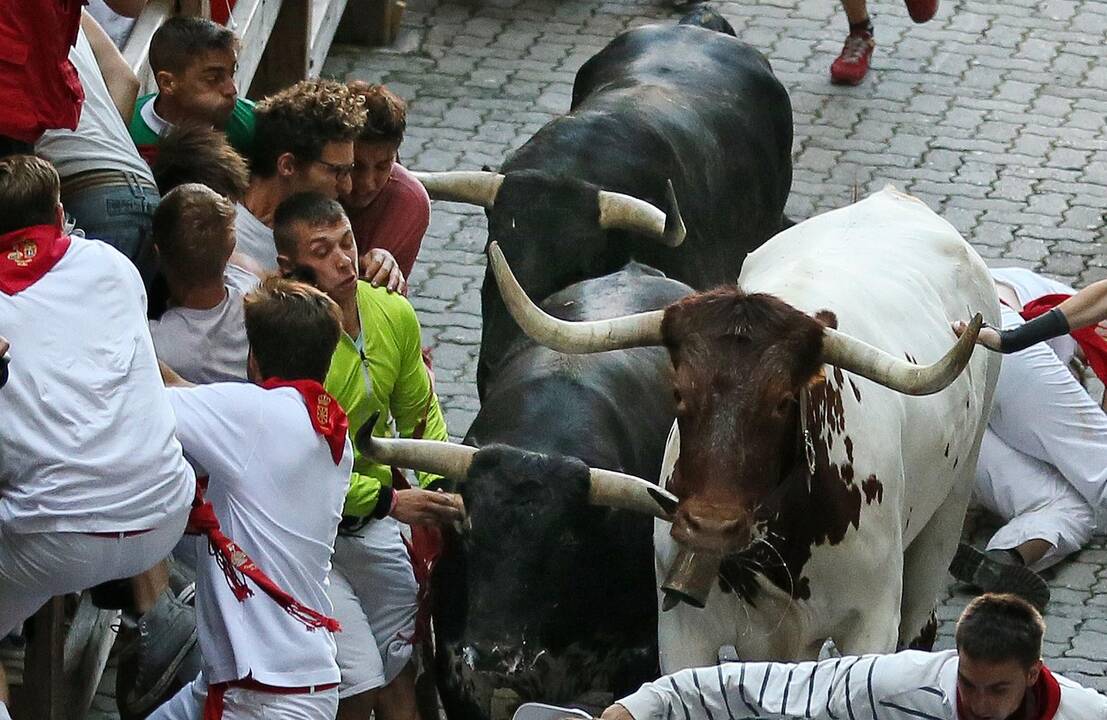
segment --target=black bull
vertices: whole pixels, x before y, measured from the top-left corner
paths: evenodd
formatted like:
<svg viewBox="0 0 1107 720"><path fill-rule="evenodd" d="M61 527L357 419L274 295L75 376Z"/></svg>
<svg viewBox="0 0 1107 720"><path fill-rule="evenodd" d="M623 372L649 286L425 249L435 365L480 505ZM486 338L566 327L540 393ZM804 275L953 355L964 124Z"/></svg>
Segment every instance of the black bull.
<svg viewBox="0 0 1107 720"><path fill-rule="evenodd" d="M575 80L571 112L550 122L509 158L500 170L505 178L488 213L489 240L498 242L522 286L536 302L575 282L613 272L633 258L699 290L736 280L745 255L781 229L784 207L791 183L792 113L788 96L761 53L731 36L692 25L638 27L622 34L582 66ZM666 210L666 181L672 182L688 234L681 247L667 248L645 236L598 226L598 189L629 194ZM494 279L487 273L482 290L482 339L477 375L479 396L486 396L489 375L519 332L502 303Z"/></svg>
<svg viewBox="0 0 1107 720"><path fill-rule="evenodd" d="M495 704L507 712L520 700L570 701L599 692L606 700L657 676L656 611L650 517L587 505L588 465L657 478L674 409L668 388L669 361L663 349L647 348L585 356L564 356L522 337L512 346L465 441L485 449L478 453L462 486L471 526L460 536L449 536L434 577L437 684L450 720L487 720ZM662 307L690 293L692 289L635 264L612 275L579 283L547 299L545 309L566 319L597 319Z"/></svg>

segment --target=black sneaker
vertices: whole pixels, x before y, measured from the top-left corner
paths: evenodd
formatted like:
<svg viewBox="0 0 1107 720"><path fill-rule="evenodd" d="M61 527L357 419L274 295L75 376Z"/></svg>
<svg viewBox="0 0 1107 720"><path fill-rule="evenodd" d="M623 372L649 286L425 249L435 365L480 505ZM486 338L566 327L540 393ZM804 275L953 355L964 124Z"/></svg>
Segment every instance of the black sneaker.
<svg viewBox="0 0 1107 720"><path fill-rule="evenodd" d="M967 543L960 543L949 568L951 575L957 580L987 592L1016 594L1032 604L1042 613L1050 600L1049 586L1039 575L1028 568L1010 551L1005 550L981 551Z"/></svg>

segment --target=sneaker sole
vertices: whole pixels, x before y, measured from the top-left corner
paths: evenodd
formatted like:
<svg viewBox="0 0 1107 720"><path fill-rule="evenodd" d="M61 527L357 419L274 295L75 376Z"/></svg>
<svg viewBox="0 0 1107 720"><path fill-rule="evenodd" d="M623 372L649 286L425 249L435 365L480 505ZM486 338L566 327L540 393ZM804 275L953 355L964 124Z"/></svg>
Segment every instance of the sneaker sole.
<svg viewBox="0 0 1107 720"><path fill-rule="evenodd" d="M1049 587L1042 578L1028 568L1000 563L988 558L985 553L972 546L960 544L949 569L952 576L959 581L978 588L985 592L1008 593L1017 595L1028 601L1042 612L1048 604L1050 595Z"/></svg>

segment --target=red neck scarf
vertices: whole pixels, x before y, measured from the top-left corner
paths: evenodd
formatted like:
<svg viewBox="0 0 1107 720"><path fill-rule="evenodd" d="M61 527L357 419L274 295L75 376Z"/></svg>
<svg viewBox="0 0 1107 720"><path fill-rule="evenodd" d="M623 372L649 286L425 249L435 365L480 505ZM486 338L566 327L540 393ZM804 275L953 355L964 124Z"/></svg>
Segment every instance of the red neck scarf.
<svg viewBox="0 0 1107 720"><path fill-rule="evenodd" d="M55 225L37 225L16 230L0 236L0 290L8 295L13 295L29 287L43 277L64 255L70 245L70 236L61 234Z"/></svg>
<svg viewBox="0 0 1107 720"><path fill-rule="evenodd" d="M1060 685L1047 667L1043 664L1036 683L1029 691L1034 697L1037 714L1033 720L1053 720L1060 705L1061 695ZM956 695L958 717L963 719L967 717L960 694L959 689ZM1025 714L1025 701L1023 707L1008 720L1021 720Z"/></svg>
<svg viewBox="0 0 1107 720"><path fill-rule="evenodd" d="M298 391L305 403L313 427L327 442L331 450L332 458L336 466L340 463L343 456L348 429L348 420L344 411L336 399L327 392L319 382L312 380L286 380L278 378L269 378L259 383L262 388L271 389L282 387L290 387Z"/></svg>
<svg viewBox="0 0 1107 720"><path fill-rule="evenodd" d="M1071 331L1070 334L1083 351L1096 376L1102 381L1107 383L1107 342L1095 332L1095 325ZM1020 313L1023 318L1028 321L1047 312L1072 296L1067 294L1049 294L1033 299L1025 305Z"/></svg>

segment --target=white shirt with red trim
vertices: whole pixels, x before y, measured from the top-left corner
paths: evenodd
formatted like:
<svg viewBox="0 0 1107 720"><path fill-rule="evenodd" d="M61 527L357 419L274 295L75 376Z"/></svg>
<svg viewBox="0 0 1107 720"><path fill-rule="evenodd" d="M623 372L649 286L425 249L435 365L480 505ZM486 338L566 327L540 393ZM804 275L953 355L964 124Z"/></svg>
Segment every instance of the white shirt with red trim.
<svg viewBox="0 0 1107 720"><path fill-rule="evenodd" d="M328 615L332 609L325 591L336 534L352 468L353 452L348 438L341 461L336 466L327 442L314 431L302 396L292 388L265 389L250 383L219 383L185 389L171 388L170 400L177 417L178 435L187 455L209 471L207 495L223 530L275 584L304 605ZM334 639L326 629L311 630L288 614L249 579L245 582L255 592L242 603L234 596L213 556L200 554L196 593L197 624L205 676L210 684L250 677L262 683L284 687L299 687L339 682Z"/></svg>
<svg viewBox="0 0 1107 720"><path fill-rule="evenodd" d="M638 691L619 701L637 720L733 720L759 717L822 720L959 720L957 709L957 651L936 652L906 651L894 654L836 658L819 662L785 663L730 663L704 668L685 670L644 685ZM1037 720L1104 720L1107 716L1107 697L1053 673L1060 690L1060 704L1053 713L1044 708Z"/></svg>
<svg viewBox="0 0 1107 720"><path fill-rule="evenodd" d="M196 483L174 434L174 416L166 398L146 321L146 294L136 269L121 253L104 243L73 236L68 250L44 276L14 295L0 294L0 333L11 342L10 382L0 391L0 521L6 532L113 532L153 529L190 506Z"/></svg>

